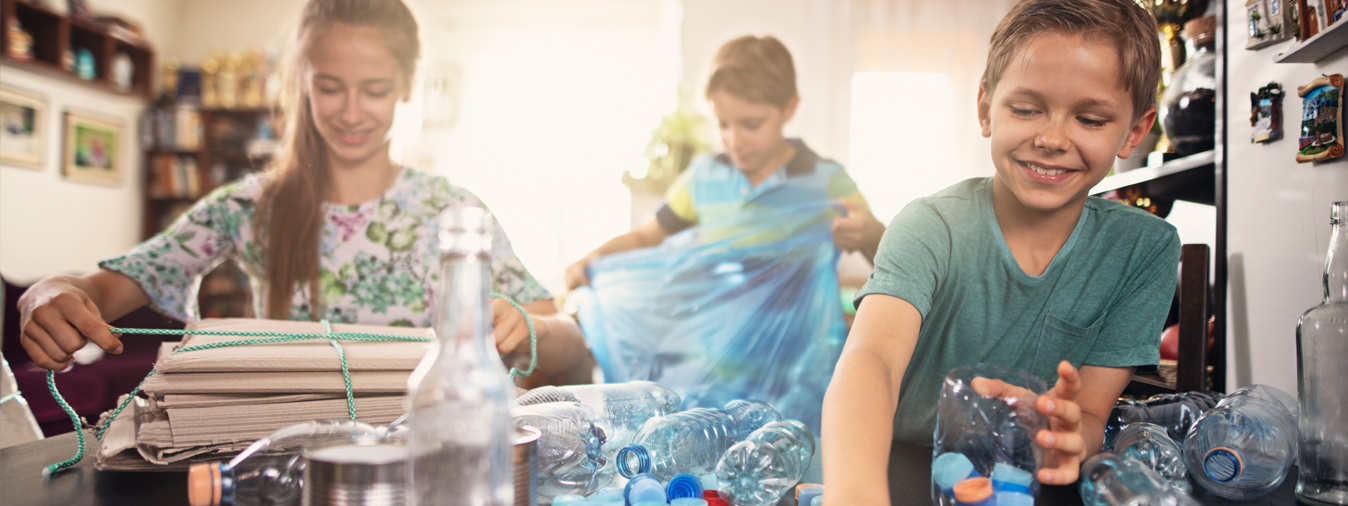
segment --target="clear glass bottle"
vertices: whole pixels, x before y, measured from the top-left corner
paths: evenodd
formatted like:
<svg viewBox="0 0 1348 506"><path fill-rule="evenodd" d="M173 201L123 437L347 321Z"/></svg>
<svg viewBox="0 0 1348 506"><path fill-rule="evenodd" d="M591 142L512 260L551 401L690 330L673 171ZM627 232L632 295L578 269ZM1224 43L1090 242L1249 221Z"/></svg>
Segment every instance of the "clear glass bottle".
<svg viewBox="0 0 1348 506"><path fill-rule="evenodd" d="M1348 382L1348 291L1348 202L1334 202L1331 211L1332 230L1323 278L1324 300L1322 304L1308 311L1301 317L1297 330L1300 449L1299 458L1299 474L1296 490L1297 499L1305 503L1343 505L1348 504L1348 418L1348 393L1344 390Z"/></svg>
<svg viewBox="0 0 1348 506"><path fill-rule="evenodd" d="M508 408L513 390L495 347L487 343L491 338L491 316L489 293L492 282L490 256L492 249L492 220L485 210L475 207L457 207L446 211L440 216L439 241L442 274L435 292L435 327L438 345L416 369L409 380L410 411L408 444L412 453L409 476L412 505L506 506L513 503L512 427Z"/></svg>

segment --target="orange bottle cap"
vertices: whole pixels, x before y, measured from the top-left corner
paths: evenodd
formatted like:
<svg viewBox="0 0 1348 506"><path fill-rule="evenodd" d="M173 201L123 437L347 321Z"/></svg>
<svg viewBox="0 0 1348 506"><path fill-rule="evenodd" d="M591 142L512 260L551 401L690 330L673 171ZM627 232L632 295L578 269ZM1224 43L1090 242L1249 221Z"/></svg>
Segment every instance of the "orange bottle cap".
<svg viewBox="0 0 1348 506"><path fill-rule="evenodd" d="M799 500L800 491L806 488L819 487L823 487L823 484L807 483L801 483L796 486L795 491L795 497Z"/></svg>
<svg viewBox="0 0 1348 506"><path fill-rule="evenodd" d="M221 502L221 478L219 461L193 464L188 470L188 498L191 506L219 506Z"/></svg>
<svg viewBox="0 0 1348 506"><path fill-rule="evenodd" d="M992 496L993 492L993 488L989 479L982 477L976 477L964 480L954 486L953 490L955 499L958 503L969 504L975 504L986 500Z"/></svg>

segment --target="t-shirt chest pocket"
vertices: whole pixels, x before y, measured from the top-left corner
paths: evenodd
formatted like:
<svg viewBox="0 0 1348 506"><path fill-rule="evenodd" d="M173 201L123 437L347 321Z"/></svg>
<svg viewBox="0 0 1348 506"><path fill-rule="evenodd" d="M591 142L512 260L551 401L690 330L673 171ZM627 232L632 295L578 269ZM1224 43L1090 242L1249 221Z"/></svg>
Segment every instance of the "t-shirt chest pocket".
<svg viewBox="0 0 1348 506"><path fill-rule="evenodd" d="M1093 347L1105 318L1103 314L1088 327L1080 327L1051 314L1047 314L1045 320L1034 358L1031 372L1051 384L1055 382L1057 364L1063 360L1067 360L1075 367L1079 368Z"/></svg>

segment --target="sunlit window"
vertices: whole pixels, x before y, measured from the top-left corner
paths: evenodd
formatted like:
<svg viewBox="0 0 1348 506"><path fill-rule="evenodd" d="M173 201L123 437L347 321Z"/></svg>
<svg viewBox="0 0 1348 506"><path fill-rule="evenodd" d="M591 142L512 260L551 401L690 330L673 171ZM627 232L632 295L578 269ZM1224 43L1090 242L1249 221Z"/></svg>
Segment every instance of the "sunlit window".
<svg viewBox="0 0 1348 506"><path fill-rule="evenodd" d="M904 72L857 72L852 76L851 87L849 172L867 197L877 218L886 223L913 199L933 193L967 177L961 167L955 166L955 126L951 80L944 74Z"/></svg>

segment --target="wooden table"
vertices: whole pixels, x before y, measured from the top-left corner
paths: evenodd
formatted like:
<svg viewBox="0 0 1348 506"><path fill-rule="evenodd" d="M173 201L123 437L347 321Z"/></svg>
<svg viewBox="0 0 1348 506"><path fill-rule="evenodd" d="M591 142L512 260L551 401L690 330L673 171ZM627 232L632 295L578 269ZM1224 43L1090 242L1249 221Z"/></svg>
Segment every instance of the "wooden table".
<svg viewBox="0 0 1348 506"><path fill-rule="evenodd" d="M186 505L186 472L101 472L94 469L92 456L88 456L77 466L60 473L45 483L40 472L45 465L64 460L75 453L76 439L73 433L0 450L0 504L6 506L163 505ZM895 443L891 450L889 473L892 504L929 504L931 448ZM1218 498L1197 487L1195 498L1204 505L1261 506L1265 505L1290 506L1297 504L1294 495L1296 472L1295 467L1277 491L1252 501L1239 502ZM1049 506L1077 506L1081 503L1076 486L1043 486L1037 504ZM817 453L803 481L818 483L822 481L820 457ZM794 499L790 496L782 501L782 506L796 506ZM86 435L87 441L92 441L92 435Z"/></svg>

